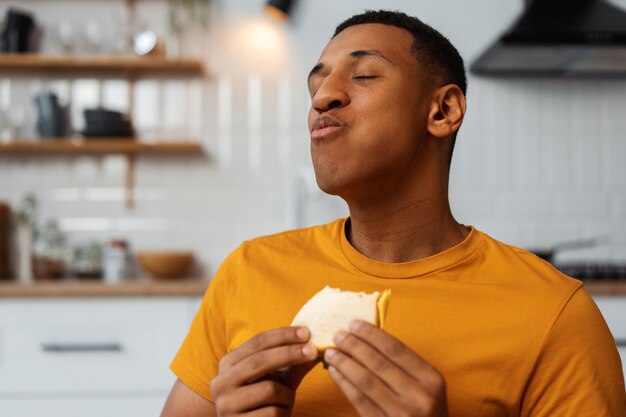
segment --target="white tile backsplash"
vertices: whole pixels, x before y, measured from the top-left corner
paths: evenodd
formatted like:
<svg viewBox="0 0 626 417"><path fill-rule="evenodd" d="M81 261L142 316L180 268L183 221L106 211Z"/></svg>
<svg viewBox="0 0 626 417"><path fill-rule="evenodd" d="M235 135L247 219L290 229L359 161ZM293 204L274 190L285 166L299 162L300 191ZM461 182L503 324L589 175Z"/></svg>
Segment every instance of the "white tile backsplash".
<svg viewBox="0 0 626 417"><path fill-rule="evenodd" d="M118 157L46 157L0 156L0 198L16 204L26 191L35 191L40 199L42 215L58 218L73 241L124 235L135 249L188 248L195 250L209 274L215 272L223 258L243 240L301 225L324 222L348 213L342 200L316 192L310 162L306 117L310 103L304 77L320 51L299 48L286 68L278 64L273 75L264 70L226 71L230 64L221 61L230 51L220 50L217 40L204 52L209 66L217 68L207 81L157 78L137 81L133 122L141 135L150 140L166 137L199 138L205 146L207 157L138 157L136 164L135 211L128 212L124 207L125 159ZM626 80L493 79L470 76L466 120L458 138L451 172L450 191L453 210L460 222L474 225L498 239L522 247L547 247L558 242L607 234L611 242L595 248L562 254L566 259L605 259L626 260L626 123ZM64 101L70 100L75 129L82 127L82 108L101 104L123 111L127 109L127 84L119 80L48 78L33 81L23 77L0 79L0 110L11 104L28 110L31 125L34 121L31 91L44 86L56 90ZM458 41L468 65L473 52L464 52L489 38L484 33L470 42L439 16L432 16L431 22ZM308 44L318 45L318 28L304 22L281 33ZM490 2L494 15L483 17L491 23L500 8L509 15L519 10L502 2ZM52 13L46 19L52 23L56 16L47 2L25 1L30 8ZM421 6L390 2L409 13L432 13ZM98 14L114 16L118 7L99 2ZM229 19L227 2L220 2L214 19ZM142 16L163 33L164 18ZM140 11L159 8L141 3ZM303 197L300 206L294 202L297 194ZM353 13L356 6L346 6L345 12ZM304 182L295 181L297 174L307 178ZM481 25L475 19L466 25ZM0 12L7 2L0 0ZM228 25L215 25L217 31Z"/></svg>
<svg viewBox="0 0 626 417"><path fill-rule="evenodd" d="M534 218L538 220L547 217L553 216L555 212L553 196L548 191L541 192L533 191L529 191L522 193L511 191L499 193L496 199L495 206L495 214L498 216L505 216L513 218L517 217L523 219Z"/></svg>
<svg viewBox="0 0 626 417"><path fill-rule="evenodd" d="M557 191L555 198L556 215L560 217L571 217L581 219L590 219L595 220L599 218L609 218L609 196L607 193L593 190L585 190L579 191L577 190L567 194L561 191Z"/></svg>

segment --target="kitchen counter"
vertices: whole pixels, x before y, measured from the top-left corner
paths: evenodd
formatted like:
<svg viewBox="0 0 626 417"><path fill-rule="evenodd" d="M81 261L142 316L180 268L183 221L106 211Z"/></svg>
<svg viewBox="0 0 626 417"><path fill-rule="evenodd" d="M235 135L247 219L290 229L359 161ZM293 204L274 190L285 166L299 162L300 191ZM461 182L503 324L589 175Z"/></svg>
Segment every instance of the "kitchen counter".
<svg viewBox="0 0 626 417"><path fill-rule="evenodd" d="M626 296L626 281L583 281L584 287L589 294L599 296L599 295L608 296Z"/></svg>
<svg viewBox="0 0 626 417"><path fill-rule="evenodd" d="M158 297L203 296L209 284L209 280L197 278L187 278L176 280L156 281L147 279L143 280L129 280L114 284L110 284L95 280L64 279L57 281L36 281L30 284L23 284L15 282L0 282L0 299L6 298L89 297ZM626 296L626 281L585 281L584 286L590 295L616 296Z"/></svg>
<svg viewBox="0 0 626 417"><path fill-rule="evenodd" d="M0 282L0 298L29 298L84 297L160 297L203 296L210 282L206 279L192 278L158 281L148 279L142 280L128 280L112 284L97 280L66 279L55 281L37 281L27 284L8 281Z"/></svg>

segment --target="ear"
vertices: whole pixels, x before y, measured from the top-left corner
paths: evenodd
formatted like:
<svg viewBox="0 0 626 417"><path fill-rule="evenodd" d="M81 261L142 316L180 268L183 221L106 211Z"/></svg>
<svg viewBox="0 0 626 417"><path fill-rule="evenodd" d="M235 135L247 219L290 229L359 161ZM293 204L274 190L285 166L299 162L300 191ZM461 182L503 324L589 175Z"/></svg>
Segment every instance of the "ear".
<svg viewBox="0 0 626 417"><path fill-rule="evenodd" d="M443 139L452 136L461 126L466 110L466 102L464 94L458 86L454 84L449 84L439 88L434 92L428 118L427 130L434 138Z"/></svg>

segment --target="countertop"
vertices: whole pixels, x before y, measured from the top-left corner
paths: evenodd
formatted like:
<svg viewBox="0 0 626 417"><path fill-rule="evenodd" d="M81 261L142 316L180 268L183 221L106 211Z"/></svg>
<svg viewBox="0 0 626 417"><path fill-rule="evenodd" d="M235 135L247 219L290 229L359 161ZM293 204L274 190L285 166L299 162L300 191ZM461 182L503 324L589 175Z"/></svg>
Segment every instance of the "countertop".
<svg viewBox="0 0 626 417"><path fill-rule="evenodd" d="M25 284L12 281L0 281L0 298L34 298L79 297L174 297L203 296L209 284L209 280L196 278L186 278L157 281L148 279L140 280L125 280L119 283L106 283L100 280L74 279L64 279L56 281L36 281L32 283Z"/></svg>
<svg viewBox="0 0 626 417"><path fill-rule="evenodd" d="M626 296L626 281L583 281L584 287L587 291L587 292L593 296Z"/></svg>
<svg viewBox="0 0 626 417"><path fill-rule="evenodd" d="M0 298L33 298L76 297L197 297L203 296L209 284L209 280L197 278L186 278L163 281L156 281L148 279L142 280L126 280L119 283L111 284L96 280L65 279L57 281L36 281L30 284L23 284L12 281L0 281ZM584 286L590 295L601 296L626 296L626 281L584 281Z"/></svg>

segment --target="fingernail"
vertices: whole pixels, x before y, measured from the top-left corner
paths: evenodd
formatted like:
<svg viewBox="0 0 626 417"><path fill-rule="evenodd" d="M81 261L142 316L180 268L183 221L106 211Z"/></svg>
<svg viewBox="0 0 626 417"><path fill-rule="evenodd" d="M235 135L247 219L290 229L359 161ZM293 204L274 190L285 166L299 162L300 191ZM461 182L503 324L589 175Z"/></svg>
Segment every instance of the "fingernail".
<svg viewBox="0 0 626 417"><path fill-rule="evenodd" d="M300 327L296 332L297 337L302 340L308 340L309 336L310 333L308 329L304 327Z"/></svg>
<svg viewBox="0 0 626 417"><path fill-rule="evenodd" d="M313 344L307 343L302 349L302 354L306 357L313 357L317 354L315 346L311 345Z"/></svg>
<svg viewBox="0 0 626 417"><path fill-rule="evenodd" d="M335 349L327 349L325 353L324 357L326 361L330 361L336 354L336 353Z"/></svg>
<svg viewBox="0 0 626 417"><path fill-rule="evenodd" d="M329 366L328 371L332 374L337 375L338 373L337 369L335 367L331 366Z"/></svg>
<svg viewBox="0 0 626 417"><path fill-rule="evenodd" d="M357 331L361 325L361 322L358 320L352 320L349 325L350 330L353 331Z"/></svg>
<svg viewBox="0 0 626 417"><path fill-rule="evenodd" d="M343 331L339 331L334 335L334 339L335 343L339 344L347 335L347 332Z"/></svg>

